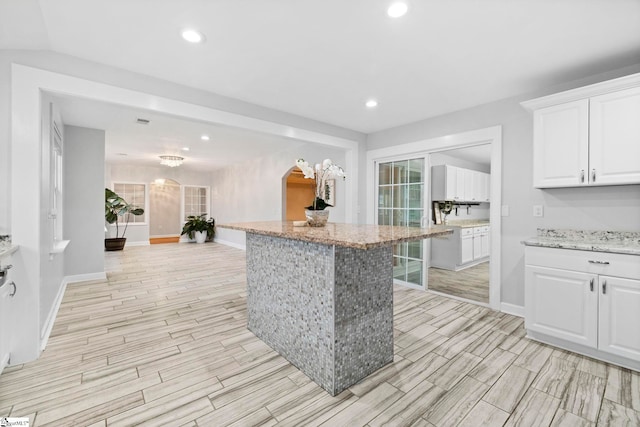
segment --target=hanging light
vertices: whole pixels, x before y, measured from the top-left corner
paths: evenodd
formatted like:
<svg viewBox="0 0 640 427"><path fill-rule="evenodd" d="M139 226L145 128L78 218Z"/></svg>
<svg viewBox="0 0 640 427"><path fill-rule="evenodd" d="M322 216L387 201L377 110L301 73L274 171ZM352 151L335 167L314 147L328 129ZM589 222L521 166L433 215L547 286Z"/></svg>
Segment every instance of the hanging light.
<svg viewBox="0 0 640 427"><path fill-rule="evenodd" d="M183 162L184 158L179 156L174 156L162 155L164 156L159 156L161 160L160 164L165 165L171 167L175 167L180 166Z"/></svg>

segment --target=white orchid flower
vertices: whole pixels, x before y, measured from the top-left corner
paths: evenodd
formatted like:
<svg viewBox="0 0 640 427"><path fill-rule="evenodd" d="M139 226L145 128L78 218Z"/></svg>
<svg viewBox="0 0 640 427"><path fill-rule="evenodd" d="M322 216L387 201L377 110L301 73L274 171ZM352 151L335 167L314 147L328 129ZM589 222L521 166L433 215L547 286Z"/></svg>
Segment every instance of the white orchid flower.
<svg viewBox="0 0 640 427"><path fill-rule="evenodd" d="M298 159L296 162L297 167L303 172L304 176L304 178L314 179L315 178L315 174L314 169L310 166L308 162L304 161L304 159Z"/></svg>
<svg viewBox="0 0 640 427"><path fill-rule="evenodd" d="M330 168L333 164L332 160L327 158L328 159L323 160L322 167L323 170L326 170Z"/></svg>

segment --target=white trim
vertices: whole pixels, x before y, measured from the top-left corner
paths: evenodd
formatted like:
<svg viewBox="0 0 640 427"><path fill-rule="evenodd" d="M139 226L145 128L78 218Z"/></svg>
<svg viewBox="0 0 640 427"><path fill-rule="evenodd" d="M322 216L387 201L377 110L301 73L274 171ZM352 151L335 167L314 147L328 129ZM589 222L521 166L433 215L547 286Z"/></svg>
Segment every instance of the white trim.
<svg viewBox="0 0 640 427"><path fill-rule="evenodd" d="M419 157L424 155L455 148L461 148L491 143L491 180L490 221L491 225L490 234L491 253L490 274L490 307L495 310L500 310L501 269L500 271L501 249L501 209L502 201L501 194L502 172L502 126L495 126L487 128L449 135L371 150L366 152L366 223L373 224L375 216L375 180L376 163L390 159L412 156Z"/></svg>
<svg viewBox="0 0 640 427"><path fill-rule="evenodd" d="M88 281L104 280L108 279L105 272L98 272L96 273L90 273L75 275L67 276L63 277L66 284L73 283Z"/></svg>
<svg viewBox="0 0 640 427"><path fill-rule="evenodd" d="M247 251L246 250L246 245L244 245L236 243L229 241L214 238L214 242L217 243L243 250Z"/></svg>
<svg viewBox="0 0 640 427"><path fill-rule="evenodd" d="M129 242L128 239L125 243L125 247L145 246L150 246L150 242L148 240L146 241L135 241Z"/></svg>
<svg viewBox="0 0 640 427"><path fill-rule="evenodd" d="M250 130L275 136L344 149L346 161L344 165L349 174L354 177L359 177L359 149L363 142L256 118L120 87L55 72L12 63L11 68L11 191L11 213L13 243L24 248L17 255L14 264L19 266L14 273L24 289L17 297L17 302L25 308L15 320L17 324L14 333L22 337L12 356L18 364L39 358L40 351L40 317L37 310L40 293L40 264L43 257L48 256L46 245L41 245L41 202L42 172L39 166L34 172L33 165L41 162L41 94L46 92L67 97L86 99L161 113L178 117ZM345 200L352 200L345 206L345 222L358 222L358 179L346 179Z"/></svg>
<svg viewBox="0 0 640 427"><path fill-rule="evenodd" d="M520 317L524 318L525 311L523 306L513 304L504 302L502 302L500 306L500 310L501 312Z"/></svg>
<svg viewBox="0 0 640 427"><path fill-rule="evenodd" d="M40 340L40 352L44 351L46 346L58 312L66 289L67 284L66 280L63 279L62 283L53 305L48 315L45 323L41 331Z"/></svg>
<svg viewBox="0 0 640 427"><path fill-rule="evenodd" d="M570 90L565 91L534 99L521 102L520 105L526 109L531 111L550 106L589 98L595 96L612 92L640 86L640 72L626 76L601 82Z"/></svg>

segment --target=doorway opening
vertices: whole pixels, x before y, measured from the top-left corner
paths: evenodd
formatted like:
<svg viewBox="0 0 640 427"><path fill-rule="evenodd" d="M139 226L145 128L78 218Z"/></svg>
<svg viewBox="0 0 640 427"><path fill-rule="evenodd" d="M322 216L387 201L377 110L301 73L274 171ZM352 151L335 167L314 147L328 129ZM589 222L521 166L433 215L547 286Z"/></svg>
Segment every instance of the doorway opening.
<svg viewBox="0 0 640 427"><path fill-rule="evenodd" d="M284 220L291 221L306 220L305 213L305 207L310 205L313 201L315 196L315 180L304 178L303 172L297 167L293 167L285 174L284 181L284 192L285 208L283 212Z"/></svg>
<svg viewBox="0 0 640 427"><path fill-rule="evenodd" d="M367 188L368 205L367 222L377 224L409 225L409 211L423 212L419 218L414 212L411 217L414 225L452 228L454 234L445 238L428 239L420 243L420 248L413 248L411 257L408 248L396 248L394 252L394 283L444 294L453 298L500 309L501 152L502 148L501 126L483 129L369 151L367 155L367 181L375 183ZM438 178L433 172L434 167L441 168L448 164L460 170L461 180L452 183L461 191L468 189L470 196L442 196L434 194ZM409 182L403 182L400 174L397 181L393 167L408 162L424 159L424 171L420 181L423 191L409 191ZM482 154L483 160L464 157L464 155ZM445 269L442 264L437 265L443 257L451 266ZM452 247L445 251L440 245L447 240ZM423 270L418 279L415 274L419 266ZM405 272L404 280L399 276L402 265ZM386 170L390 168L391 172L390 185ZM396 212L400 214L399 219L393 220ZM460 288L460 292L453 292L456 285ZM443 205L431 203L438 200ZM439 210L442 205L446 214ZM410 282L409 269L413 274Z"/></svg>
<svg viewBox="0 0 640 427"><path fill-rule="evenodd" d="M151 183L149 206L150 210L149 215L149 240L151 244L164 243L177 243L180 239L180 216L181 188L179 183L175 180L162 178L158 179Z"/></svg>

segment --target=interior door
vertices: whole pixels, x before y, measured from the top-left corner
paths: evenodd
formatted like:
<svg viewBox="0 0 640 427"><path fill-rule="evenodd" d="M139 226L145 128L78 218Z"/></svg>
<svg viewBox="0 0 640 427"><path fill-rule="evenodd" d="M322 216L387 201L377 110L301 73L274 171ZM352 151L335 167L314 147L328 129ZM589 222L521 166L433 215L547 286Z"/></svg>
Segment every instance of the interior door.
<svg viewBox="0 0 640 427"><path fill-rule="evenodd" d="M426 163L425 158L414 158L378 163L377 188L377 225L390 225L420 227L422 218L424 214L426 175L425 168ZM394 245L393 256L393 270L394 280L398 283L409 286L424 289L426 284L425 276L426 268L426 247L425 240L421 240Z"/></svg>

